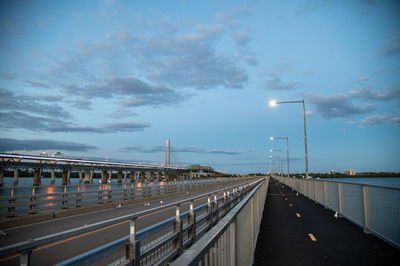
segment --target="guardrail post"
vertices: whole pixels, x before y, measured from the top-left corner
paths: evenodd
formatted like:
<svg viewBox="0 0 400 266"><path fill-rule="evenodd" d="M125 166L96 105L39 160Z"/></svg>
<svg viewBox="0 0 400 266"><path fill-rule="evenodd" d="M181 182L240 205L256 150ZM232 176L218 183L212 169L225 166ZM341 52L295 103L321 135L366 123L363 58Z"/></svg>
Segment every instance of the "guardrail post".
<svg viewBox="0 0 400 266"><path fill-rule="evenodd" d="M194 211L194 201L192 201L191 200L190 205L188 220L188 224L193 227L189 230L188 235L189 239L193 240L192 241L192 245L196 240L196 214Z"/></svg>
<svg viewBox="0 0 400 266"><path fill-rule="evenodd" d="M126 184L124 184L123 195L123 200L127 200L127 193Z"/></svg>
<svg viewBox="0 0 400 266"><path fill-rule="evenodd" d="M15 203L16 201L14 195L14 189L11 189L11 198L9 200L9 205L10 207L8 209L8 217L11 217L15 215Z"/></svg>
<svg viewBox="0 0 400 266"><path fill-rule="evenodd" d="M212 219L213 221L212 212L212 207L211 200L210 196L208 196L208 200L207 204L206 211L208 215L208 219L206 220L209 222L207 222L210 229L212 226Z"/></svg>
<svg viewBox="0 0 400 266"><path fill-rule="evenodd" d="M218 205L217 196L215 193L214 197L214 201L215 215L215 224L217 224L219 219L219 212Z"/></svg>
<svg viewBox="0 0 400 266"><path fill-rule="evenodd" d="M62 198L63 197L62 205L62 209L65 209L69 207L67 205L68 201L68 194L66 192L66 186L64 186L64 190L63 194Z"/></svg>
<svg viewBox="0 0 400 266"><path fill-rule="evenodd" d="M127 239L125 257L132 262L132 265L139 266L140 264L140 241L136 241L136 220L130 220L130 236L128 241Z"/></svg>
<svg viewBox="0 0 400 266"><path fill-rule="evenodd" d="M29 266L30 264L30 259L32 251L28 251L30 252L22 253L20 256L20 265L23 266Z"/></svg>
<svg viewBox="0 0 400 266"><path fill-rule="evenodd" d="M30 198L30 209L31 209L30 213L35 213L36 211L35 212L36 206L36 201L35 192L35 188L32 189L32 194Z"/></svg>
<svg viewBox="0 0 400 266"><path fill-rule="evenodd" d="M178 252L178 256L180 256L182 254L183 244L183 239L182 234L183 224L181 223L180 214L180 205L177 205L176 208L176 215L174 223L174 232L177 233L178 233L178 237L175 243L175 248Z"/></svg>
<svg viewBox="0 0 400 266"><path fill-rule="evenodd" d="M343 212L343 202L342 183L337 183L338 187L338 201L339 205L338 203L339 209L339 217L341 217Z"/></svg>
<svg viewBox="0 0 400 266"><path fill-rule="evenodd" d="M76 207L80 207L81 206L80 202L81 204L81 197L80 188L78 185L77 189L76 198Z"/></svg>
<svg viewBox="0 0 400 266"><path fill-rule="evenodd" d="M112 192L112 190L110 194L111 185L110 185L108 186L107 187L107 201L110 202L112 201L112 194L111 196ZM110 173L110 177L111 179L111 175Z"/></svg>
<svg viewBox="0 0 400 266"><path fill-rule="evenodd" d="M134 185L135 184L131 183L130 196L131 199L135 199L135 194Z"/></svg>
<svg viewBox="0 0 400 266"><path fill-rule="evenodd" d="M99 186L98 197L98 203L101 204L102 202L102 191L101 186Z"/></svg>
<svg viewBox="0 0 400 266"><path fill-rule="evenodd" d="M369 187L365 185L362 185L362 195L363 213L363 225L364 233L371 233L369 232L370 224L370 210L369 191Z"/></svg>

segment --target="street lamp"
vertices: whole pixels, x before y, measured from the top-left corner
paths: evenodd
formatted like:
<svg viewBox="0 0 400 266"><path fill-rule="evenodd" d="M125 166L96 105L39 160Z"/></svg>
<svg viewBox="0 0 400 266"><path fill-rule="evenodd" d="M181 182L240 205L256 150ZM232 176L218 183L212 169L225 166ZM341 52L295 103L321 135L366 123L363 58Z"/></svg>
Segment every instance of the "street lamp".
<svg viewBox="0 0 400 266"><path fill-rule="evenodd" d="M303 109L304 127L304 131L305 149L305 164L306 178L308 178L308 161L307 144L306 125L306 119L305 108L305 104L304 99L300 101L288 101L278 102L274 100L271 100L269 104L272 107L276 106L277 104L294 103L302 103L303 105Z"/></svg>
<svg viewBox="0 0 400 266"><path fill-rule="evenodd" d="M269 150L271 153L275 151L279 151L281 153L280 158L280 165L279 174L280 176L282 172L283 174L283 170L282 157L283 157L282 154L282 150L280 149L271 149ZM279 165L279 160L278 163Z"/></svg>
<svg viewBox="0 0 400 266"><path fill-rule="evenodd" d="M288 141L288 137L270 137L270 139L271 141L275 139L286 139L287 156L287 177L291 177L289 175L290 172L289 167L289 154Z"/></svg>

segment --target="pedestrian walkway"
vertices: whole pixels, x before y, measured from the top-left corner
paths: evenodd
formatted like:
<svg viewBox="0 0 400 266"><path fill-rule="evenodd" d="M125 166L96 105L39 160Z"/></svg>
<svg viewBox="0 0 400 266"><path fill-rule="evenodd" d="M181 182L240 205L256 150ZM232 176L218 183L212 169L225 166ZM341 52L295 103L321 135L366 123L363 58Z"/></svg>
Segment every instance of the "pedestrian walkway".
<svg viewBox="0 0 400 266"><path fill-rule="evenodd" d="M387 243L371 234L364 234L362 228L343 218L335 218L334 213L304 196L299 194L271 177L255 253L254 265L377 265L400 265L400 250Z"/></svg>

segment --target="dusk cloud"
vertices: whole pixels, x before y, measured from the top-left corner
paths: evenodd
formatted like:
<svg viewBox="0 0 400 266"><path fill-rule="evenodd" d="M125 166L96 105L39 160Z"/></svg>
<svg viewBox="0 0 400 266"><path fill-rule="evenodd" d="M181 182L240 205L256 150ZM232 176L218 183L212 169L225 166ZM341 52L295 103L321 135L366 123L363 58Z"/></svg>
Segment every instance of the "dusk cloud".
<svg viewBox="0 0 400 266"><path fill-rule="evenodd" d="M311 94L309 101L315 108L315 112L322 117L326 118L349 117L356 115L365 114L373 111L376 108L372 105L356 106L352 101L350 97L342 94L333 95Z"/></svg>
<svg viewBox="0 0 400 266"><path fill-rule="evenodd" d="M397 99L400 99L400 88L390 87L386 88L381 91L376 91L371 89L367 87L364 87L357 90L351 91L350 90L348 94L352 97L360 99L371 100L381 101L385 101Z"/></svg>
<svg viewBox="0 0 400 266"><path fill-rule="evenodd" d="M235 31L232 35L233 41L234 39L235 44L241 47L246 46L250 40L250 38L246 32L242 31Z"/></svg>
<svg viewBox="0 0 400 266"><path fill-rule="evenodd" d="M230 150L210 149L202 147L184 146L171 146L171 152L178 153L195 153L214 154L237 155L248 153L251 152L248 150ZM125 147L121 149L120 150L120 151L125 152L130 152L153 153L165 152L165 147L161 145L157 145L153 146L135 146Z"/></svg>
<svg viewBox="0 0 400 266"><path fill-rule="evenodd" d="M375 115L369 116L360 121L363 123L372 126L388 122L392 123L396 125L400 125L400 116L395 116L391 114L387 114L381 115L377 114Z"/></svg>
<svg viewBox="0 0 400 266"><path fill-rule="evenodd" d="M400 54L400 36L395 36L397 37L392 38L386 42L384 46L382 48L382 55L387 56L393 56L399 54Z"/></svg>
<svg viewBox="0 0 400 266"><path fill-rule="evenodd" d="M23 95L16 95L13 91L2 88L0 88L0 105L2 111L22 111L53 117L59 117L70 118L71 116L69 112L65 111L63 107L57 104L45 104L41 103L41 98L37 96ZM49 101L50 99L45 96L42 100Z"/></svg>
<svg viewBox="0 0 400 266"><path fill-rule="evenodd" d="M60 150L82 152L91 151L98 148L94 146L88 145L81 143L72 142L64 141L58 141L42 139L30 140L20 140L8 138L0 138L0 152L9 152L22 150L27 151L32 151L55 150Z"/></svg>
<svg viewBox="0 0 400 266"><path fill-rule="evenodd" d="M99 127L85 126L78 126L62 119L47 117L36 116L16 111L11 111L9 112L0 112L0 128L7 129L14 129L12 128L23 129L32 131L55 132L62 132L91 133L108 133L141 131L151 125L144 123L124 122L104 125Z"/></svg>
<svg viewBox="0 0 400 266"><path fill-rule="evenodd" d="M276 74L272 73L270 74L268 74L268 78L266 82L266 89L271 90L293 90L298 88L300 84L298 81L290 82L288 82L282 81L281 77Z"/></svg>

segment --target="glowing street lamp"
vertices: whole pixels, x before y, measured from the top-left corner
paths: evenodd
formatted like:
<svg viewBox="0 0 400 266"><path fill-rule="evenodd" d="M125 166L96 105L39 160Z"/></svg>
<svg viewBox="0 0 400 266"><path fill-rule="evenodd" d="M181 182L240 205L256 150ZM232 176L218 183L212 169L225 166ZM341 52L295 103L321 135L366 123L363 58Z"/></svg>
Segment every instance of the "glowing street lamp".
<svg viewBox="0 0 400 266"><path fill-rule="evenodd" d="M305 166L306 178L308 178L308 161L307 144L306 125L306 119L305 108L305 104L304 99L300 101L285 101L279 102L275 100L271 100L270 102L270 106L273 107L277 105L277 104L294 103L302 103L303 105L303 111L304 127L304 131L305 149Z"/></svg>
<svg viewBox="0 0 400 266"><path fill-rule="evenodd" d="M276 139L286 139L287 156L287 177L291 177L289 175L290 170L289 169L289 154L288 141L288 137L270 137L271 142L272 141Z"/></svg>

